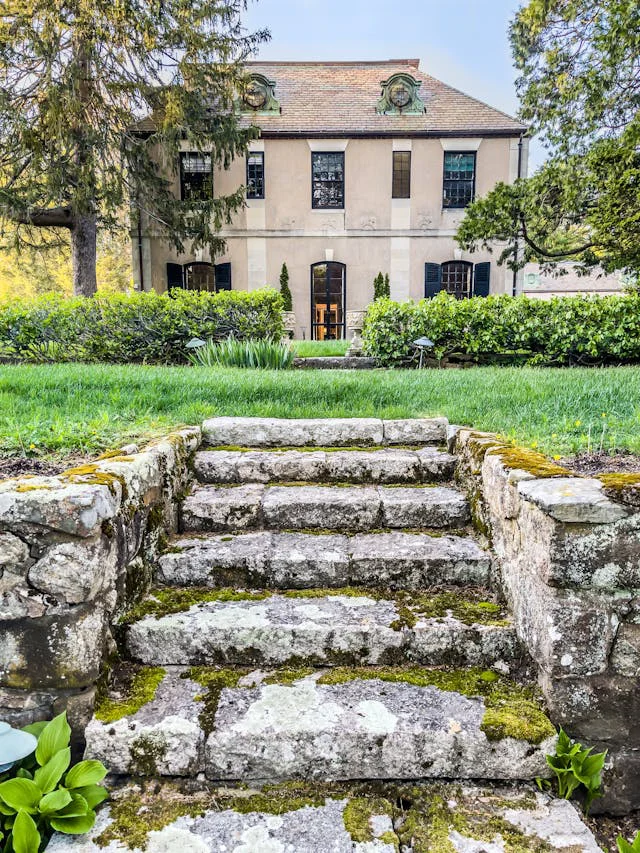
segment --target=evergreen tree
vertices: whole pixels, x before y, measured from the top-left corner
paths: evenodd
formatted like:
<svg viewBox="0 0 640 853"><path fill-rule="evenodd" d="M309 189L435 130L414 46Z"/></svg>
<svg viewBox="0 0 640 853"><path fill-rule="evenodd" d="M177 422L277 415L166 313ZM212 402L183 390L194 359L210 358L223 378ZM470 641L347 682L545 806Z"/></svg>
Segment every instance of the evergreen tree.
<svg viewBox="0 0 640 853"><path fill-rule="evenodd" d="M384 280L382 272L379 272L374 281L374 301L384 296Z"/></svg>
<svg viewBox="0 0 640 853"><path fill-rule="evenodd" d="M217 232L244 203L243 191L193 204L176 199L173 187L177 179L179 150L186 148L211 155L212 165L228 166L234 157L244 152L256 129L240 124L233 105L245 82L243 62L268 33L246 34L239 21L247 0L61 0L3 0L0 22L0 221L15 224L15 247L51 243L51 233L70 232L74 293L90 296L96 291L96 229L114 230L118 224L118 212L132 199L143 228L166 238L180 252L189 240L195 249L208 246L215 255L224 245Z"/></svg>
<svg viewBox="0 0 640 853"><path fill-rule="evenodd" d="M390 281L389 274L385 274L384 281L384 297L386 298L390 298L391 296Z"/></svg>
<svg viewBox="0 0 640 853"><path fill-rule="evenodd" d="M283 310L289 312L293 311L293 304L291 291L289 285L289 275L286 263L283 263L280 275L280 293L282 297L283 306Z"/></svg>

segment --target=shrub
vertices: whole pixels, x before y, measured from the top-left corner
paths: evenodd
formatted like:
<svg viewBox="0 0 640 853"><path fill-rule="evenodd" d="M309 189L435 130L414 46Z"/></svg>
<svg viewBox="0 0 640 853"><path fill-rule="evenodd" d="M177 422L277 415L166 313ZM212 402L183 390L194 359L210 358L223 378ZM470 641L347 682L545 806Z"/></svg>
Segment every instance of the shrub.
<svg viewBox="0 0 640 853"><path fill-rule="evenodd" d="M210 340L203 345L193 350L189 355L189 360L196 366L213 367L218 366L268 369L276 370L289 368L292 364L295 353L293 348L289 345L278 341L266 340L252 340L240 341L230 337L221 342Z"/></svg>
<svg viewBox="0 0 640 853"><path fill-rule="evenodd" d="M400 303L381 298L368 307L363 331L364 351L384 365L408 364L417 358L413 340L426 336L434 342L433 356L438 359L464 360L480 364L497 363L555 365L592 365L632 363L640 361L640 296L578 297L555 298L548 301L502 295L460 300L441 292L435 299Z"/></svg>
<svg viewBox="0 0 640 853"><path fill-rule="evenodd" d="M390 297L390 283L388 274L383 276L382 272L380 271L374 280L374 301L380 299Z"/></svg>
<svg viewBox="0 0 640 853"><path fill-rule="evenodd" d="M293 311L293 304L291 291L289 285L289 275L286 263L283 263L280 275L280 293L282 300L282 310L288 312Z"/></svg>
<svg viewBox="0 0 640 853"><path fill-rule="evenodd" d="M6 359L31 362L54 361L80 361L164 363L186 363L185 344L194 337L220 340L232 335L239 340L278 338L283 334L280 295L272 288L252 292L224 291L215 294L176 290L171 297L152 293L118 294L83 298L65 299L50 296L31 301L18 300L0 305L0 355Z"/></svg>
<svg viewBox="0 0 640 853"><path fill-rule="evenodd" d="M0 851L11 852L36 853L45 849L53 831L75 835L88 832L95 823L95 807L109 795L100 783L108 772L99 761L82 761L71 768L70 729L64 713L48 723L36 723L24 729L39 738L35 752L0 775Z"/></svg>

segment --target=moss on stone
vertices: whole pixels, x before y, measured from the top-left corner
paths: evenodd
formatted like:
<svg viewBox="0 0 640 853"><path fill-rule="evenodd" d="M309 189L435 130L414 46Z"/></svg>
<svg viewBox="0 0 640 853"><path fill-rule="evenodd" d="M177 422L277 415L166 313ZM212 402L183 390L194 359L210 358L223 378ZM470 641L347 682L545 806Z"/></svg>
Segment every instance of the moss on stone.
<svg viewBox="0 0 640 853"><path fill-rule="evenodd" d="M50 485L42 484L28 484L22 483L15 487L14 491L19 493L23 493L36 491L47 490L52 490L54 487Z"/></svg>
<svg viewBox="0 0 640 853"><path fill-rule="evenodd" d="M76 484L99 485L105 485L116 497L118 494L117 484L120 484L123 503L127 497L127 490L125 478L121 476L103 471L100 468L97 464L88 464L69 469L61 474L60 477L68 482Z"/></svg>
<svg viewBox="0 0 640 853"><path fill-rule="evenodd" d="M202 703L202 710L199 716L199 723L206 737L213 731L215 719L221 693L224 688L236 688L241 678L249 674L251 670L238 668L220 668L200 666L190 668L181 674L181 678L193 681L205 688L205 692L196 696L194 700Z"/></svg>
<svg viewBox="0 0 640 853"><path fill-rule="evenodd" d="M396 602L400 616L390 627L400 630L405 627L412 628L420 618L427 619L442 619L449 616L469 626L474 624L501 627L508 626L510 621L503 617L502 607L495 602L479 599L471 594L464 595L450 591L433 594L424 594L402 591L391 594L390 598Z"/></svg>
<svg viewBox="0 0 640 853"><path fill-rule="evenodd" d="M264 680L264 684L279 684L288 685L313 675L317 670L317 668L307 666L295 667L288 666L277 670L270 673Z"/></svg>
<svg viewBox="0 0 640 853"><path fill-rule="evenodd" d="M96 718L102 722L107 723L114 722L125 717L131 716L154 699L158 688L167 672L161 667L143 667L135 672L130 681L125 695L116 699L112 698L105 692L98 695L94 712Z"/></svg>
<svg viewBox="0 0 640 853"><path fill-rule="evenodd" d="M635 489L640 488L640 472L632 473L607 473L601 474L597 477L602 483L605 488L614 491L624 491L628 489Z"/></svg>
<svg viewBox="0 0 640 853"><path fill-rule="evenodd" d="M493 671L474 668L455 670L433 669L416 666L403 667L337 667L324 673L318 680L318 684L335 685L359 679L378 679L389 682L410 684L421 687L432 686L444 691L458 693L465 696L482 698L486 708L481 727L489 740L500 740L510 736L536 745L556 734L555 729L545 713L535 688L518 684L502 677Z"/></svg>
<svg viewBox="0 0 640 853"><path fill-rule="evenodd" d="M522 470L538 478L567 477L575 477L576 475L567 469L551 461L541 453L524 448L502 445L501 447L493 448L487 452L491 455L498 455L506 468Z"/></svg>
<svg viewBox="0 0 640 853"><path fill-rule="evenodd" d="M371 821L372 817L385 815L392 819L393 810L390 802L380 797L371 797L354 797L350 798L344 808L343 819L345 828L354 842L363 843L372 842L377 839L373 832ZM384 843L391 843L397 847L397 837L392 833L385 833L385 837L378 839Z"/></svg>
<svg viewBox="0 0 640 853"><path fill-rule="evenodd" d="M158 763L165 757L167 746L163 741L161 733L155 733L151 734L138 736L131 744L130 749L130 755L129 772L134 775L141 775L147 777L154 777L158 775Z"/></svg>
<svg viewBox="0 0 640 853"><path fill-rule="evenodd" d="M120 620L120 624L129 624L149 616L158 618L175 613L188 611L192 606L210 602L251 601L262 600L273 594L269 591L247 591L228 588L214 589L193 587L195 588L173 588L155 589L142 601L129 610Z"/></svg>

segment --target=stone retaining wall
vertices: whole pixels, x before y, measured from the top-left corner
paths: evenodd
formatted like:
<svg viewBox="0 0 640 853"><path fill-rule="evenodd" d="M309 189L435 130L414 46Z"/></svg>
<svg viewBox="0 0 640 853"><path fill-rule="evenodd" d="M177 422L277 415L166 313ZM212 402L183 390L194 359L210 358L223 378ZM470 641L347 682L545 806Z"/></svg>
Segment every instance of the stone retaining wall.
<svg viewBox="0 0 640 853"><path fill-rule="evenodd" d="M190 428L172 434L141 449L131 446L109 457L53 477L28 477L0 482L0 718L18 726L49 717L66 709L75 731L82 732L92 711L95 688L102 663L113 646L109 625L116 612L129 606L148 586L150 568L163 536L175 529L177 520L177 497L186 489L190 475L189 456L200 443L200 429Z"/></svg>
<svg viewBox="0 0 640 853"><path fill-rule="evenodd" d="M605 798L594 806L623 813L640 805L640 599L640 505L639 494L640 476L608 475L593 479L577 477L538 454L506 446L496 436L461 429L452 441L459 458L457 475L471 499L474 522L492 541L505 593L520 637L539 667L540 682L554 722L565 727L569 734L590 746L609 751Z"/></svg>

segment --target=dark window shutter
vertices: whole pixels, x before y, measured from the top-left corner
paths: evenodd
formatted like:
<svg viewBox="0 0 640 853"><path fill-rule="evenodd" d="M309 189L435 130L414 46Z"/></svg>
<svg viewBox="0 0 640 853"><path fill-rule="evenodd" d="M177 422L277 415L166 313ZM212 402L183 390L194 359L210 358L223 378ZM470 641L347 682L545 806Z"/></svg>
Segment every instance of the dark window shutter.
<svg viewBox="0 0 640 853"><path fill-rule="evenodd" d="M232 290L231 267L231 263L223 263L215 265L215 277L216 291L227 290Z"/></svg>
<svg viewBox="0 0 640 853"><path fill-rule="evenodd" d="M442 288L442 272L440 264L430 263L425 263L425 298L433 298Z"/></svg>
<svg viewBox="0 0 640 853"><path fill-rule="evenodd" d="M169 292L174 288L183 288L183 268L180 264L172 263L166 263L167 275L167 288Z"/></svg>
<svg viewBox="0 0 640 853"><path fill-rule="evenodd" d="M479 297L485 297L489 296L490 290L490 262L483 262L475 265L473 295Z"/></svg>

